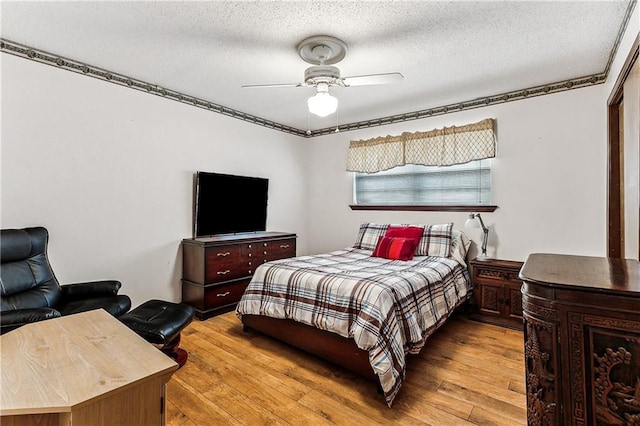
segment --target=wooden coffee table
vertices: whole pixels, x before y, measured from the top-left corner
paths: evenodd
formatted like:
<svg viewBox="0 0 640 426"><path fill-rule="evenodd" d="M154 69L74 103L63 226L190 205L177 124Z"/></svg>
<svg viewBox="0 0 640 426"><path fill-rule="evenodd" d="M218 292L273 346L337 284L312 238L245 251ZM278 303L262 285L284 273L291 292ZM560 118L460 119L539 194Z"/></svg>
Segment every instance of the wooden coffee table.
<svg viewBox="0 0 640 426"><path fill-rule="evenodd" d="M26 325L0 336L0 421L1 425L103 425L126 424L163 425L165 414L165 385L177 368L177 364L105 311L101 309Z"/></svg>

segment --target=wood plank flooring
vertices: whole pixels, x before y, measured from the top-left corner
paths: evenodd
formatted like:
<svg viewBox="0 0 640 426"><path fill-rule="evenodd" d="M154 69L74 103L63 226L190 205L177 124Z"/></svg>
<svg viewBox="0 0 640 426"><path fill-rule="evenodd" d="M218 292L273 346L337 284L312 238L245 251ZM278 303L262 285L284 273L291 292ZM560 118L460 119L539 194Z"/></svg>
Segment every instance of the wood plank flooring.
<svg viewBox="0 0 640 426"><path fill-rule="evenodd" d="M413 425L526 425L523 340L521 332L471 321L459 315L453 317L431 337L419 355L410 357L406 379L392 407L388 408L372 382L257 332L243 332L241 323L233 311L204 321L194 320L182 333L181 347L190 352L186 365L175 373L167 386L167 425L344 425L402 424Z"/></svg>

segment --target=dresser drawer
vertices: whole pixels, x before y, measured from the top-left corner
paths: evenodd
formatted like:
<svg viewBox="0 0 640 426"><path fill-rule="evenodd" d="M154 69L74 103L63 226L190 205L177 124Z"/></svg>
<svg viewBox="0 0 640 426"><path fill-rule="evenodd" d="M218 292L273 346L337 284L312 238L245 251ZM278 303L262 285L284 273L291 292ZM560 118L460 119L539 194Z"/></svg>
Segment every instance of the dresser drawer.
<svg viewBox="0 0 640 426"><path fill-rule="evenodd" d="M230 283L212 286L205 288L204 301L204 309L216 309L227 305L236 304L240 299L250 281L250 277L249 279L240 280Z"/></svg>
<svg viewBox="0 0 640 426"><path fill-rule="evenodd" d="M293 257L296 255L296 239L287 239L285 240L267 241L254 243L243 246L243 255L254 269L261 264L272 260L276 260L284 258Z"/></svg>
<svg viewBox="0 0 640 426"><path fill-rule="evenodd" d="M296 239L287 239L289 240L274 241L270 242L270 245L267 257L267 261L292 257L296 256Z"/></svg>
<svg viewBox="0 0 640 426"><path fill-rule="evenodd" d="M205 271L205 284L221 282L240 278L250 276L252 268L247 259L243 257L242 247L239 245L232 245L228 246L208 247L205 252L205 260L206 264Z"/></svg>
<svg viewBox="0 0 640 426"><path fill-rule="evenodd" d="M474 277L477 282L498 283L510 282L513 283L523 283L519 278L519 269L509 269L497 268L489 266L478 266L476 262L474 265Z"/></svg>
<svg viewBox="0 0 640 426"><path fill-rule="evenodd" d="M260 242L254 242L247 244L243 246L243 255L251 265L253 269L264 262L268 255L269 251L269 242L265 241Z"/></svg>

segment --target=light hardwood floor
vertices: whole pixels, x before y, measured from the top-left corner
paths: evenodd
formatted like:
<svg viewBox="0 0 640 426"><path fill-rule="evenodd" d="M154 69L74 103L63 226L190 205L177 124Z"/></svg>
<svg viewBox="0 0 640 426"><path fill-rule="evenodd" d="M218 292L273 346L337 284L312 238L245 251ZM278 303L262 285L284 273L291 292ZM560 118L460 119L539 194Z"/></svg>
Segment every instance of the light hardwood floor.
<svg viewBox="0 0 640 426"><path fill-rule="evenodd" d="M231 312L203 321L195 320L183 331L181 346L190 353L186 365L176 372L167 386L167 425L262 425L266 424L315 425L362 425L385 424L436 425L511 425L526 424L523 342L522 333L453 316L430 339L420 354L409 358L407 377L392 407L388 408L382 396L378 394L373 383L273 339L255 332L243 333L241 324L235 313Z"/></svg>

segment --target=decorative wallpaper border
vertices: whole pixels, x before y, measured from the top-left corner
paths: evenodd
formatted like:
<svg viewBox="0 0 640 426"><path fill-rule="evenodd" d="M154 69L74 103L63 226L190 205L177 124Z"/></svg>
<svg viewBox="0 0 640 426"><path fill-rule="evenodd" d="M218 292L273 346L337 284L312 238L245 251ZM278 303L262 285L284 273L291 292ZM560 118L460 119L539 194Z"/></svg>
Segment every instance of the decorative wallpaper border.
<svg viewBox="0 0 640 426"><path fill-rule="evenodd" d="M605 82L627 26L638 0L631 0L629 4L624 18L611 51L604 71L600 73L480 98L416 111L309 131L295 128L227 107L193 96L185 94L150 83L96 67L31 47L0 38L0 52L6 53L96 78L116 84L152 94L224 115L258 125L298 136L308 138L340 132L380 126L419 119L472 109L585 87Z"/></svg>
<svg viewBox="0 0 640 426"><path fill-rule="evenodd" d="M419 119L467 110L482 107L544 95L604 83L607 76L603 73L583 77L541 86L494 95L422 110L380 118L341 125L339 127L339 131L347 131L379 126L395 123ZM312 131L313 136L325 135L336 132L336 128L332 127Z"/></svg>
<svg viewBox="0 0 640 426"><path fill-rule="evenodd" d="M0 38L0 51L31 60L89 76L113 83L197 107L276 130L304 137L308 136L306 131L268 120L205 100L200 98L157 86L157 85L83 63L24 45Z"/></svg>

